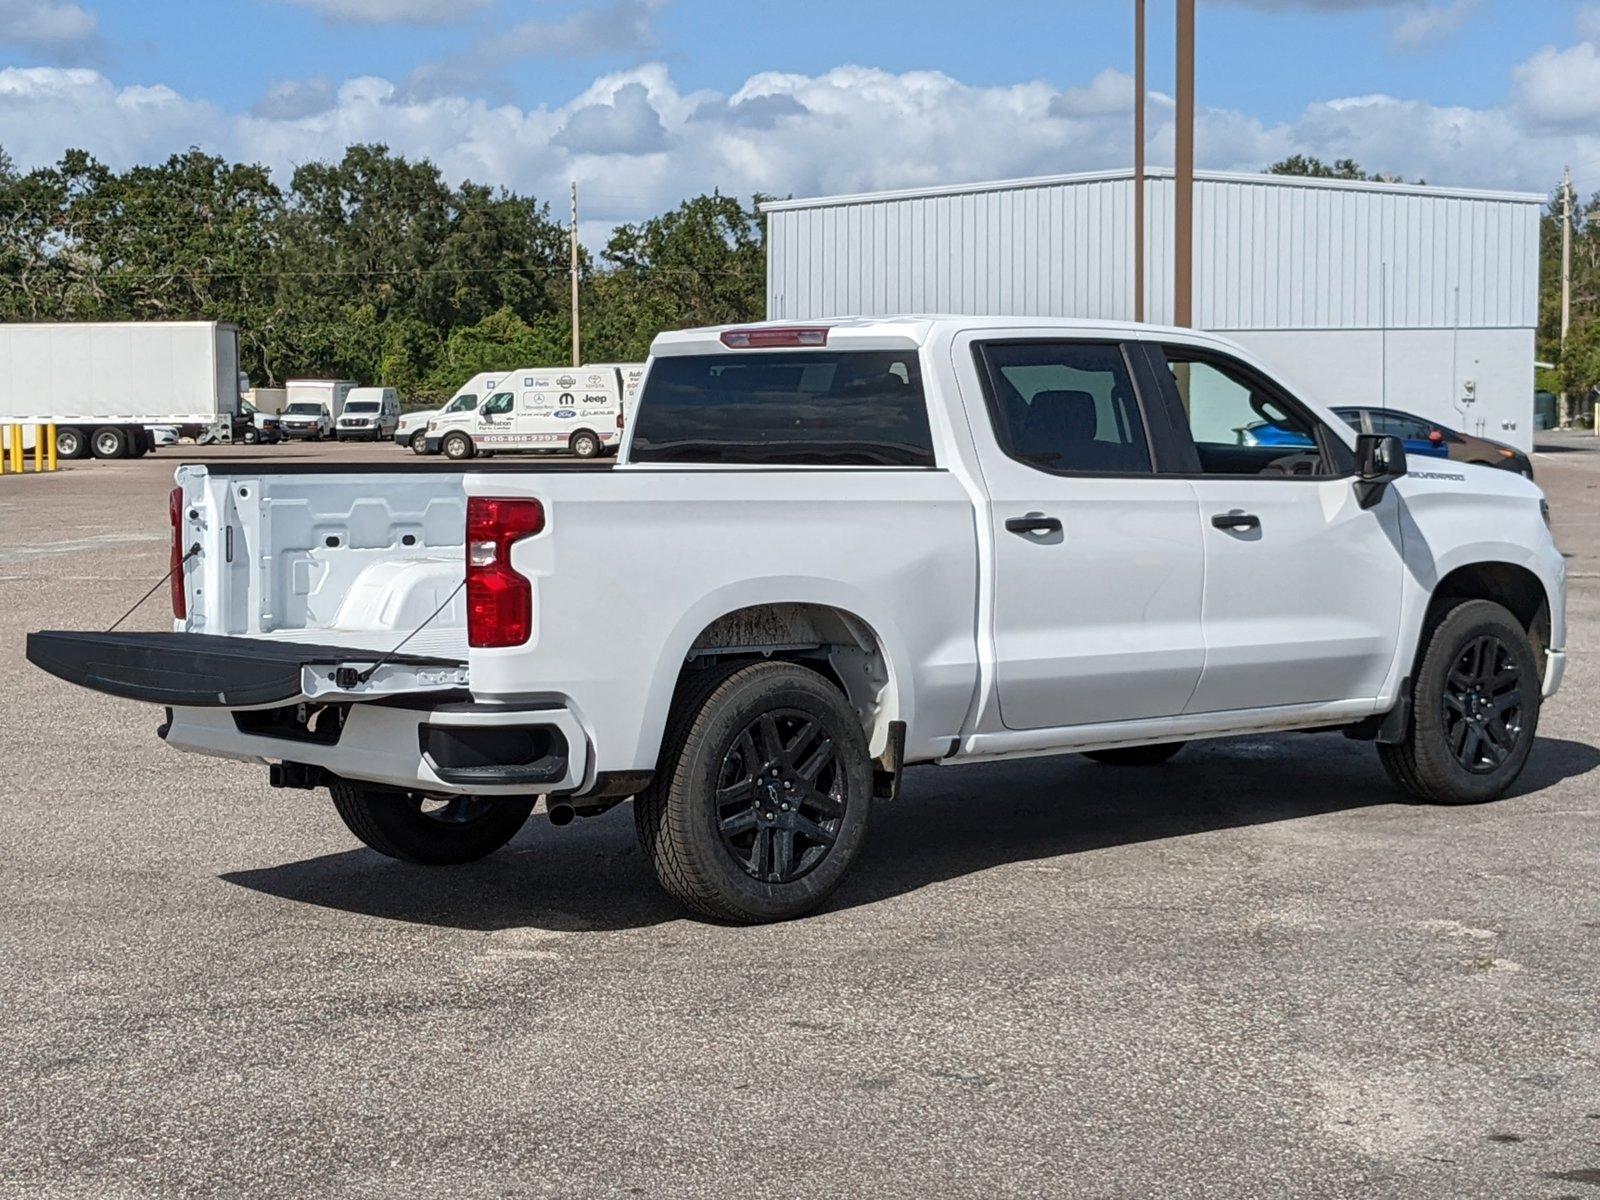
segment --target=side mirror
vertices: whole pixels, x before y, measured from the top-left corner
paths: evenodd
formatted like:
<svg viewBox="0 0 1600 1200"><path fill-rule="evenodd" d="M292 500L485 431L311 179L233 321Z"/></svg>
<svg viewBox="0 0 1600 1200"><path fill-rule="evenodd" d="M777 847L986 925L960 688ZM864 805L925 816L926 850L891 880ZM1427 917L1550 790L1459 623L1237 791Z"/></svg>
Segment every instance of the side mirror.
<svg viewBox="0 0 1600 1200"><path fill-rule="evenodd" d="M1358 433L1356 448L1357 466L1357 495L1363 508L1370 507L1378 502L1385 487L1407 473L1406 455L1402 439L1397 435Z"/></svg>

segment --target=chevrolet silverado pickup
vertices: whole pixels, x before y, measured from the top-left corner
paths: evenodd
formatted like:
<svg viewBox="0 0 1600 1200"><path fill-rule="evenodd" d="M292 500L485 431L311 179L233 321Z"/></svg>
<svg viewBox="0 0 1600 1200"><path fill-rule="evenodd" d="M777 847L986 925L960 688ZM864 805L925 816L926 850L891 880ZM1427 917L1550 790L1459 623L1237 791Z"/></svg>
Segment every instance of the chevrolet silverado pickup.
<svg viewBox="0 0 1600 1200"><path fill-rule="evenodd" d="M616 467L422 465L419 469L208 464L179 467L171 497L172 631L31 634L29 659L70 682L165 708L158 732L170 748L266 764L274 785L327 789L350 831L378 852L415 863L466 863L505 845L541 796L553 823L593 815L631 798L640 842L664 889L696 914L744 923L793 917L822 903L858 854L872 805L895 800L906 767L1078 752L1111 767L1154 768L1197 738L1330 728L1373 742L1393 784L1424 802L1463 803L1496 799L1517 779L1532 749L1540 707L1563 677L1565 579L1539 488L1516 474L1451 461L1408 464L1399 438L1355 431L1230 342L1186 329L1020 318L909 317L675 331L658 337ZM1284 446L1242 436L1264 422L1294 437Z"/></svg>

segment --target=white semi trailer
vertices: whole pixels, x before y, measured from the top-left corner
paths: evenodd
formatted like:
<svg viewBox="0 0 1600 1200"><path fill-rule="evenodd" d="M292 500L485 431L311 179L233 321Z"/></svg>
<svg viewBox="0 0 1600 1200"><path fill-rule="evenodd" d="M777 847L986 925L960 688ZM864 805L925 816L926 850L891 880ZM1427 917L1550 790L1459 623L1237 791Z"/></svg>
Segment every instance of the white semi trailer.
<svg viewBox="0 0 1600 1200"><path fill-rule="evenodd" d="M148 426L178 426L202 441L232 441L245 425L240 406L237 327L223 322L34 323L0 324L0 424L56 425L58 454L64 458L118 458L141 455L154 447Z"/></svg>

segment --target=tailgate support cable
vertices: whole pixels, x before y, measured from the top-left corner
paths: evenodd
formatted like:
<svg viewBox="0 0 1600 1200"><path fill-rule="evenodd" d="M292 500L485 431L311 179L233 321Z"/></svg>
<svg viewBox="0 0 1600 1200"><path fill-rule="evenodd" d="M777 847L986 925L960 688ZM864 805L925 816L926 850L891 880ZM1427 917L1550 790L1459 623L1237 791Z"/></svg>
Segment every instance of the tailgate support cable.
<svg viewBox="0 0 1600 1200"><path fill-rule="evenodd" d="M161 576L149 590L104 631L113 632L164 584L170 579L175 570L180 570L189 559L200 552L201 546L196 541L177 563Z"/></svg>
<svg viewBox="0 0 1600 1200"><path fill-rule="evenodd" d="M411 639L444 611L465 586L464 578L439 606L404 638L369 667L355 675L355 679L358 684L367 682L379 668L395 656Z"/></svg>

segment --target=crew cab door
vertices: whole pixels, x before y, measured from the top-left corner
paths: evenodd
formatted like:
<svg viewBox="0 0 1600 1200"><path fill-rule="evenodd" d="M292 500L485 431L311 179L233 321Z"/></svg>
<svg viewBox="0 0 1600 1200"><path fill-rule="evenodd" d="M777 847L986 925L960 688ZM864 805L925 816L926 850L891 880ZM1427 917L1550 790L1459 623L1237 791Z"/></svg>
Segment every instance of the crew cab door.
<svg viewBox="0 0 1600 1200"><path fill-rule="evenodd" d="M1403 563L1396 500L1391 488L1375 507L1362 509L1353 483L1354 455L1333 430L1277 383L1236 358L1208 348L1172 344L1148 347L1155 376L1161 383L1199 503L1205 550L1204 624L1205 669L1186 711L1196 713L1357 700L1378 696L1392 663L1399 631Z"/></svg>
<svg viewBox="0 0 1600 1200"><path fill-rule="evenodd" d="M1002 723L1010 729L1036 729L1180 715L1198 681L1204 660L1201 618L1203 551L1197 503L1189 481L1156 475L1143 399L1127 348L1115 341L1085 341L1019 331L1017 336L973 334L955 340L956 369L963 388L980 392L963 398L989 497L989 538L993 547L992 638Z"/></svg>

